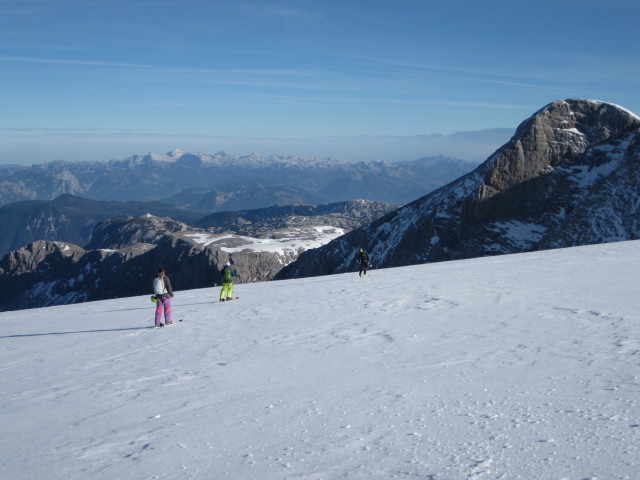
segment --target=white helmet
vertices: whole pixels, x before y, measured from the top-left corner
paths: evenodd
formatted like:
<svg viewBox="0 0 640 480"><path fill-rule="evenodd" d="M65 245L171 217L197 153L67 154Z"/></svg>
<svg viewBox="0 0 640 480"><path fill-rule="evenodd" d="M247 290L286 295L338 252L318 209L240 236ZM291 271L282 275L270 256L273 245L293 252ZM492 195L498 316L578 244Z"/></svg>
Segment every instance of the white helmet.
<svg viewBox="0 0 640 480"><path fill-rule="evenodd" d="M230 263L228 260L225 264L226 267L230 267Z"/></svg>

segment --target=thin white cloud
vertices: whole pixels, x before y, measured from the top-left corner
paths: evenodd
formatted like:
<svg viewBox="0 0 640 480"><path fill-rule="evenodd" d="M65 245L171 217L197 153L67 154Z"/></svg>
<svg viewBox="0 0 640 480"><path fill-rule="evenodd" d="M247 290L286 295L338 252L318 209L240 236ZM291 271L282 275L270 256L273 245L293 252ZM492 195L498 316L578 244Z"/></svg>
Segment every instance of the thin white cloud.
<svg viewBox="0 0 640 480"><path fill-rule="evenodd" d="M34 57L12 56L0 55L0 62L33 63L63 65L74 65L92 67L96 66L105 67L144 69L152 69L163 70L167 72L184 73L194 73L199 74L203 73L220 74L254 75L269 76L294 76L317 77L324 74L322 71L313 69L292 69L288 68L278 69L233 69L189 67L172 66L148 64L120 62L112 62L97 60L78 60L55 58Z"/></svg>
<svg viewBox="0 0 640 480"><path fill-rule="evenodd" d="M239 12L245 18L254 18L262 20L267 18L276 19L310 21L318 21L326 18L326 15L319 11L317 7L323 3L315 2L311 3L303 1L299 1L295 3L289 2L265 2L261 1L259 2L234 2L230 5Z"/></svg>
<svg viewBox="0 0 640 480"><path fill-rule="evenodd" d="M623 57L616 56L616 52L606 56L560 51L558 52L545 52L545 62L535 62L536 70L532 71L526 69L508 70L503 66L487 69L470 68L456 65L443 65L421 62L379 57L360 57L365 62L394 67L411 75L424 75L430 77L451 78L470 82L546 90L564 90L568 87L574 88L580 82L597 83L624 82L625 79L620 77L620 72L626 72L629 78L637 78L640 73L640 65L636 62L630 62ZM592 68L598 64L601 68Z"/></svg>
<svg viewBox="0 0 640 480"><path fill-rule="evenodd" d="M523 75L517 72L509 72L493 70L472 69L464 67L427 64L416 62L401 61L393 59L367 57L362 59L379 64L393 66L403 69L412 70L412 75L426 75L432 77L436 76L442 78L457 79L479 83L503 85L541 89L555 89L556 87L546 84L540 83L548 80L541 78L534 78Z"/></svg>
<svg viewBox="0 0 640 480"><path fill-rule="evenodd" d="M88 60L79 60L61 59L49 58L29 57L7 56L0 56L0 62L31 63L49 64L68 65L93 66L116 67L124 67L147 68L151 67L150 65L136 64L117 62L111 62Z"/></svg>

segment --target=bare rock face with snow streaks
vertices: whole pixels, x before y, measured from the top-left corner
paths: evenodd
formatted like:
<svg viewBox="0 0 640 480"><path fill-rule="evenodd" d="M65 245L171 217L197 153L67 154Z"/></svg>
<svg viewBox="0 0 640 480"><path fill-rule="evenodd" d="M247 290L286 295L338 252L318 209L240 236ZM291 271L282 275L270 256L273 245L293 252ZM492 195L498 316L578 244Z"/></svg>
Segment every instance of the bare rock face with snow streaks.
<svg viewBox="0 0 640 480"><path fill-rule="evenodd" d="M397 210L316 250L307 252L280 273L279 279L344 272L354 268L356 250L362 247L368 250L374 267L388 267L607 242L640 238L640 118L620 106L592 100L570 99L554 102L544 107L520 125L512 139L472 172L445 186Z"/></svg>

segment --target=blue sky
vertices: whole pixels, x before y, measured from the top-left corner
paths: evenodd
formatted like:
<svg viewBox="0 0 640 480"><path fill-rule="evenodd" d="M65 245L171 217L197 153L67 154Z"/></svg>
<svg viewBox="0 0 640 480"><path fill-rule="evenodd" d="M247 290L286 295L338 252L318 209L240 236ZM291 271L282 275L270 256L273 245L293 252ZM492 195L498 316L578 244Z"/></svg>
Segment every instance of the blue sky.
<svg viewBox="0 0 640 480"><path fill-rule="evenodd" d="M515 0L320 0L0 0L0 163L39 163L52 160L106 160L151 151L162 152L175 148L187 151L311 155L358 160L400 160L440 154L481 161L509 138L511 131L522 121L552 100L574 97L594 98L618 104L640 114L640 43L637 30L640 7L638 0L539 0L535 2ZM464 133L493 128L484 139L475 132L463 141Z"/></svg>

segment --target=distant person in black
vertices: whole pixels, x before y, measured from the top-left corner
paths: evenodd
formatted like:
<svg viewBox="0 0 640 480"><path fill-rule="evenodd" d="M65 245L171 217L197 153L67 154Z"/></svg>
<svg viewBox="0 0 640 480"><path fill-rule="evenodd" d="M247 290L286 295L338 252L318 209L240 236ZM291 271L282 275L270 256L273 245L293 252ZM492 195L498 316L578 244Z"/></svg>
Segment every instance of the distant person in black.
<svg viewBox="0 0 640 480"><path fill-rule="evenodd" d="M368 256L365 251L361 248L357 256L357 258L359 262L359 277L365 276L366 278L368 263L369 263Z"/></svg>

